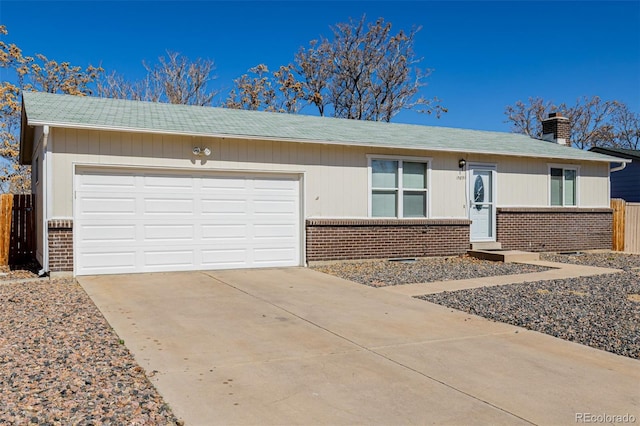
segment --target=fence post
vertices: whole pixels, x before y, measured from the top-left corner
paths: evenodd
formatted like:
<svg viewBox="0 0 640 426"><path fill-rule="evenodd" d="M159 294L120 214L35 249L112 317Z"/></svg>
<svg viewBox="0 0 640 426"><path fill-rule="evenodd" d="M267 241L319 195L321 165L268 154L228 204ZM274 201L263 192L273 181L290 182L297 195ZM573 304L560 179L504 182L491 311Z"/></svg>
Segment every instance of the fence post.
<svg viewBox="0 0 640 426"><path fill-rule="evenodd" d="M625 216L626 202L622 199L611 199L610 205L613 210L613 220L612 251L624 251L625 245Z"/></svg>
<svg viewBox="0 0 640 426"><path fill-rule="evenodd" d="M2 194L0 198L0 266L7 266L9 263L9 258L11 235L12 214L13 202L13 194Z"/></svg>

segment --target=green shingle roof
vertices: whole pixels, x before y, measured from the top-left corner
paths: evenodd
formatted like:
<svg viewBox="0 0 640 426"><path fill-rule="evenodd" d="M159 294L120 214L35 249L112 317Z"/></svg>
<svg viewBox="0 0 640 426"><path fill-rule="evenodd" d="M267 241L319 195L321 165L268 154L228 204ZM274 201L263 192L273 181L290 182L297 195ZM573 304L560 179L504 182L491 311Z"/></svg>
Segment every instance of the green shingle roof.
<svg viewBox="0 0 640 426"><path fill-rule="evenodd" d="M352 120L302 115L285 114L193 106L52 94L39 92L24 92L23 96L24 108L28 125L48 125L52 127L81 128L209 136L244 137L276 140L392 148L400 148L467 153L475 153L558 159L615 162L616 159L602 154L571 148L513 133L481 131L440 127Z"/></svg>

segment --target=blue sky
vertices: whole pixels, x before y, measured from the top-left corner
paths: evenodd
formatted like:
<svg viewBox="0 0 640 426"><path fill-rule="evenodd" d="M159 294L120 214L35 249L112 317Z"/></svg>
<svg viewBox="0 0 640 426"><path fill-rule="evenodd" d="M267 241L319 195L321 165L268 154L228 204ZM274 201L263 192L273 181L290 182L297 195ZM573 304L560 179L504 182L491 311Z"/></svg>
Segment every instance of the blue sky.
<svg viewBox="0 0 640 426"><path fill-rule="evenodd" d="M195 58L200 57L213 59L217 65L215 86L228 89L236 78L258 63L266 63L271 69L290 62L299 47L320 36L330 34L329 25L366 15L371 21L381 16L398 30L422 25L414 46L417 54L424 58L423 65L434 70L423 95L439 97L449 110L440 120L411 112L402 113L393 121L487 130L510 131L504 115L505 106L532 96L573 104L578 97L596 95L625 102L635 111L640 111L640 1L535 1L452 1L448 2L294 1L239 1L233 2L211 1L58 1L0 0L0 22L10 30L6 41L15 43L27 54L41 53L59 61L69 61L75 65L100 64L108 70L116 70L133 79L143 75L142 59L152 63L168 49ZM302 113L315 112L308 106Z"/></svg>

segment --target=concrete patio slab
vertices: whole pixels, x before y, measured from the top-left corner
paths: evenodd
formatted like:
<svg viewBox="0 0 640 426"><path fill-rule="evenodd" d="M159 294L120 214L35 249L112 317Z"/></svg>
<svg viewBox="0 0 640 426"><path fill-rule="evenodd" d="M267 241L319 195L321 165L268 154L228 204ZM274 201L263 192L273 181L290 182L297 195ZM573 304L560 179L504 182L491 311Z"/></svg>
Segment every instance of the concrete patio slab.
<svg viewBox="0 0 640 426"><path fill-rule="evenodd" d="M402 295L356 284L306 268L86 277L78 279L177 414L189 425L212 424L427 424L461 424L574 423L578 412L640 415L640 365L638 361L483 319Z"/></svg>

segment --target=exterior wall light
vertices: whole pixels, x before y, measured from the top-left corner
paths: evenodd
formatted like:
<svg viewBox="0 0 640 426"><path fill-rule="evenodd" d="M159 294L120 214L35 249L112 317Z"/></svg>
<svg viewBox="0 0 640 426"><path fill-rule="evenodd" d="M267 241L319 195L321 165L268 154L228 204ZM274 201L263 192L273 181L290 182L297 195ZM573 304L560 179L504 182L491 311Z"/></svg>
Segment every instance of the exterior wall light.
<svg viewBox="0 0 640 426"><path fill-rule="evenodd" d="M466 164L466 160L464 159L460 159L458 163L460 169L464 168Z"/></svg>
<svg viewBox="0 0 640 426"><path fill-rule="evenodd" d="M193 147L192 151L193 155L198 156L205 156L207 157L211 155L211 150L207 147L203 148L199 147L195 146L197 147Z"/></svg>

